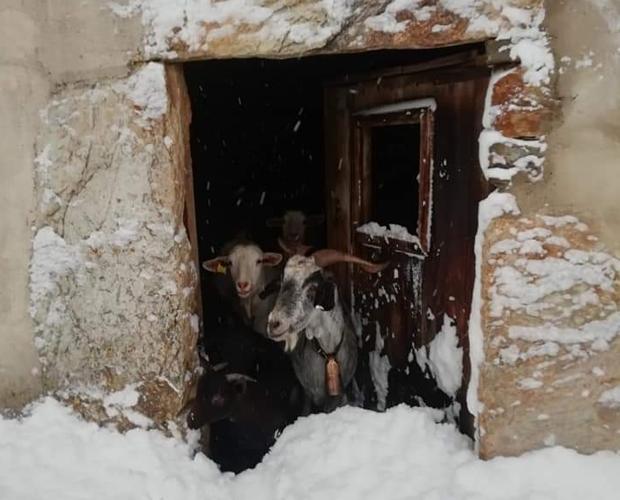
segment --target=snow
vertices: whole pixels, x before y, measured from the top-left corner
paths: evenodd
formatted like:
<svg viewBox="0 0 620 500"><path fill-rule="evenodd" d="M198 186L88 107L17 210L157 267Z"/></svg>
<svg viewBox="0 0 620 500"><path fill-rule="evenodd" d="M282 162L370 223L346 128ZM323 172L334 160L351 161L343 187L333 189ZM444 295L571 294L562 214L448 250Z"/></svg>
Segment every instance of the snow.
<svg viewBox="0 0 620 500"><path fill-rule="evenodd" d="M156 120L165 114L168 106L168 95L166 87L164 64L153 62L149 62L129 77L126 82L121 83L116 86L117 91L125 93L138 109L137 111L142 119L143 124L148 124L143 120Z"/></svg>
<svg viewBox="0 0 620 500"><path fill-rule="evenodd" d="M524 259L516 261L514 266L507 265L499 267L494 271L491 292L492 300L490 313L492 317L501 317L505 309L516 310L526 310L532 315L539 309L546 307L543 299L555 293L569 291L578 285L587 285L605 290L611 290L615 275L611 261L602 264L588 263L575 263L562 258L548 257L541 260L532 260Z"/></svg>
<svg viewBox="0 0 620 500"><path fill-rule="evenodd" d="M482 124L485 129L491 129L499 111L498 106L493 106L492 104L493 90L496 83L506 76L514 71L512 68L508 70L496 71L491 74L485 97L485 103L482 121Z"/></svg>
<svg viewBox="0 0 620 500"><path fill-rule="evenodd" d="M620 409L620 384L611 389L604 391L599 398L598 402L604 406L613 409Z"/></svg>
<svg viewBox="0 0 620 500"><path fill-rule="evenodd" d="M291 15L290 9L282 8L278 3L274 5L260 0L133 0L125 4L111 3L107 6L118 16L124 18L140 14L142 24L147 34L144 43L144 51L147 57L158 57L175 58L178 54L170 48L176 45L184 45L191 51L207 50L210 43L239 31L245 32L242 36L255 35L258 39L269 40L277 39L314 47L323 45L339 31L351 14L351 0L319 0L308 7L308 12L325 17L324 22L318 23L305 20L304 17Z"/></svg>
<svg viewBox="0 0 620 500"><path fill-rule="evenodd" d="M475 275L471 309L468 327L468 332L470 351L471 373L467 393L467 407L476 420L484 407L478 398L478 391L480 371L480 367L484 359L483 334L481 319L482 291L481 277L483 257L482 252L485 231L492 220L505 214L518 215L520 212L513 194L494 191L485 199L480 202L478 213L478 227L474 242L475 260Z"/></svg>
<svg viewBox="0 0 620 500"><path fill-rule="evenodd" d="M31 302L38 305L44 297L55 294L59 288L59 282L63 278L71 275L79 270L82 264L82 259L78 250L70 245L49 226L45 226L38 230L33 239L33 252L30 267L30 284ZM35 311L31 310L33 316Z"/></svg>
<svg viewBox="0 0 620 500"><path fill-rule="evenodd" d="M442 328L429 345L429 350L428 363L439 387L449 396L454 397L461 385L463 369L463 349L458 346L458 339L455 322L451 317L444 313Z"/></svg>
<svg viewBox="0 0 620 500"><path fill-rule="evenodd" d="M419 99L403 101L362 110L353 114L356 116L369 116L379 114L383 114L394 113L418 109L429 109L434 112L437 108L437 104L435 98L422 98L424 99Z"/></svg>
<svg viewBox="0 0 620 500"><path fill-rule="evenodd" d="M533 155L529 155L520 159L526 158L526 162L515 163L511 166L493 167L491 164L491 158L495 156L491 152L491 148L496 144L503 144L526 148L533 148L537 149L543 154L546 150L547 146L545 142L536 140L525 140L506 137L499 131L487 128L480 133L479 140L479 160L481 168L486 178L493 178L501 180L509 180L520 171L527 169L529 161L540 168L543 162L542 158ZM485 116L489 115L490 111L485 110ZM494 163L501 163L498 160ZM532 180L538 179L533 177Z"/></svg>
<svg viewBox="0 0 620 500"><path fill-rule="evenodd" d="M519 388L526 390L530 390L535 389L542 387L543 383L542 381L531 378L523 378L518 381L518 384Z"/></svg>
<svg viewBox="0 0 620 500"><path fill-rule="evenodd" d="M127 407L131 407L137 404L139 397L139 392L136 390L137 386L136 384L130 384L123 389L119 391L111 393L103 398L103 403L105 407L118 406L125 408Z"/></svg>
<svg viewBox="0 0 620 500"><path fill-rule="evenodd" d="M419 7L421 0L392 0L384 9L382 13L375 16L368 17L364 23L366 27L372 30L387 33L398 33L404 31L411 21L409 20L397 21L397 14L402 11L407 11L415 16L416 20L422 21L424 17L429 14Z"/></svg>
<svg viewBox="0 0 620 500"><path fill-rule="evenodd" d="M395 224L389 224L389 228L381 225L376 222L369 222L358 227L357 231L372 237L386 238L396 239L415 243L419 245L420 243L418 237L409 233L405 227Z"/></svg>
<svg viewBox="0 0 620 500"><path fill-rule="evenodd" d="M388 392L388 376L391 365L387 354L382 354L384 343L380 330L380 327L377 321L376 325L375 342L375 350L369 353L369 365L371 377L377 396L377 410L384 411L386 407L386 400Z"/></svg>
<svg viewBox="0 0 620 500"><path fill-rule="evenodd" d="M539 340L556 342L562 344L573 344L602 341L608 343L614 339L620 332L620 312L616 312L603 319L587 322L584 326L578 328L560 327L550 323L534 327L526 326L511 326L509 329L509 337L513 339L520 339L530 341L537 341Z"/></svg>
<svg viewBox="0 0 620 500"><path fill-rule="evenodd" d="M284 431L271 451L257 467L236 476L219 472L215 464L201 453L194 454L197 435L191 432L189 442L166 437L159 432L134 429L124 434L83 421L53 399L47 398L32 405L27 416L19 419L0 418L0 496L8 500L61 499L98 500L102 499L221 500L247 499L272 500L299 498L306 500L337 498L342 500L381 499L506 499L539 498L568 500L586 498L615 499L620 488L620 455L612 452L600 452L587 456L559 447L548 448L515 457L479 461L472 451L470 441L448 424L438 424L441 412L401 405L380 413L349 407L300 419ZM552 447L556 439L549 434L546 443Z"/></svg>

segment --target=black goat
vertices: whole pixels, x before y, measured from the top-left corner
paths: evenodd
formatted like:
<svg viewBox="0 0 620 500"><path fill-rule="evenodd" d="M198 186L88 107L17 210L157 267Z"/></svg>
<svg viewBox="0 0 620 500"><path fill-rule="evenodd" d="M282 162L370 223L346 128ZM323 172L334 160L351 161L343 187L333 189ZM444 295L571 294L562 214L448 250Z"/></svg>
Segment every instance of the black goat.
<svg viewBox="0 0 620 500"><path fill-rule="evenodd" d="M239 472L247 468L254 467L275 442L276 435L300 413L299 404L291 403L290 397L279 390L242 374L210 371L199 378L196 397L187 416L188 428L197 429L207 424L212 424L210 449L212 458L218 463L223 471Z"/></svg>
<svg viewBox="0 0 620 500"><path fill-rule="evenodd" d="M241 325L230 327L222 326L206 331L204 347L208 360L208 366L219 366L219 369L209 368L199 381L195 399L188 415L188 425L192 428L198 428L210 423L210 456L225 470L237 472L257 464L273 443L275 432L294 420L300 414L303 397L303 391L296 378L289 357L283 351L281 346L257 334L249 327Z"/></svg>

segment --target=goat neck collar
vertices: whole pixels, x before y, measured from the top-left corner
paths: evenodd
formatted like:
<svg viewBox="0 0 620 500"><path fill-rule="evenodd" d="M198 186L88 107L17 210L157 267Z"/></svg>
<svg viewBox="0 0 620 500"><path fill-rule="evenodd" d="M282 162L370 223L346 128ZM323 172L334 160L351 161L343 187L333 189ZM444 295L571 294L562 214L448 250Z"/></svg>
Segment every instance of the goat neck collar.
<svg viewBox="0 0 620 500"><path fill-rule="evenodd" d="M316 352L320 355L326 360L331 357L335 357L339 351L340 347L342 346L345 335L343 331L340 340L336 347L332 353L328 353L324 350L319 341L317 337L312 338L312 342L313 346Z"/></svg>

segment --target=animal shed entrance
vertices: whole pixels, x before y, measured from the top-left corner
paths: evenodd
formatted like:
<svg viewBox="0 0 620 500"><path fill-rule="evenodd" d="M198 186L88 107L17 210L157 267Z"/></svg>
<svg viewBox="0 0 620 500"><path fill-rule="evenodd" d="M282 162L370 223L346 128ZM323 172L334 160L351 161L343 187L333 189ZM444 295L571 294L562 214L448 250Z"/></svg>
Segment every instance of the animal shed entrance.
<svg viewBox="0 0 620 500"><path fill-rule="evenodd" d="M307 227L305 242L316 248L328 246L376 260L389 259L392 265L378 279L350 270L342 263L333 269L341 292L359 322L361 354L356 377L364 407L375 408L402 403L444 406L452 400L437 387L431 363L425 363L429 344L439 331L454 327L461 347L467 348L467 323L473 278L473 242L476 229L477 203L486 191L477 166L477 141L489 69L471 64L483 49L479 46L430 50L387 51L281 60L246 59L197 62L184 65L192 109L191 142L194 187L195 221L200 263L217 256L225 243L242 234L266 251L282 252L277 242L278 230L267 223L293 209L324 219L324 223ZM213 363L227 361L216 344L217 333L234 318L215 285L214 275L201 269L204 332L199 345ZM374 221L383 226L398 224L390 234L366 223ZM461 428L470 433L469 421L461 419ZM463 403L463 388L452 395Z"/></svg>

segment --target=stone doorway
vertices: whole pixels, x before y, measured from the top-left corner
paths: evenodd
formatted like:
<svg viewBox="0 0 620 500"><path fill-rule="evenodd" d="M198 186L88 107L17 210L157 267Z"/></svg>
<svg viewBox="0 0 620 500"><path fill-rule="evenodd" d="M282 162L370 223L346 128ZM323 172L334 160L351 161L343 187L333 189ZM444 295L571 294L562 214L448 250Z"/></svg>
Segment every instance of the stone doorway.
<svg viewBox="0 0 620 500"><path fill-rule="evenodd" d="M247 235L266 251L278 251L277 232L267 226L266 221L292 209L311 214L327 215L325 225L310 229L306 242L313 247L331 246L350 251L354 243L333 235L350 233L353 221L341 221L334 217L339 201L333 194L340 184L333 182L343 167L333 162L333 137L343 139L338 147L347 148L346 141L333 126L332 88L351 82L350 95L354 100L358 75L374 75L371 84L380 89L382 79L392 83L392 77L413 68L419 68L427 91L434 74L445 87L446 79L464 80L459 67L471 67L471 61L485 52L482 45L440 49L407 51L380 51L343 55L315 56L284 60L246 59L194 62L183 65L191 106L191 155L195 212L186 217L190 234L195 234L199 256L196 265L217 255L223 245L240 233ZM203 332L201 347L213 329L223 322L218 294L212 285L214 276L201 269ZM462 136L471 143L460 150L467 158L462 169L477 173L477 166L471 154L476 148L474 133L482 112L483 102L478 91L475 108L469 134ZM406 401L410 404L425 404L424 398L415 399L404 386L413 384L411 377L393 377L389 381L394 385L389 402L390 406ZM420 347L435 336L441 323L424 326L426 342L418 341ZM350 300L350 283L341 278L340 286L345 297ZM358 378L369 382L367 357ZM457 210L476 205L477 199L463 199ZM377 409L377 396L370 396L363 405ZM406 199L409 183L396 193L390 191L390 196L399 195ZM355 190L350 183L342 196L351 200ZM433 378L430 370L417 370L420 379ZM414 344L405 342L399 357L406 356ZM471 285L463 296L463 303L470 301ZM484 95L486 79L477 88ZM475 228L473 224L470 233L472 246ZM420 145L413 139L411 146L419 149ZM441 69L449 68L447 78ZM386 354L379 349L375 354L379 356ZM467 332L458 332L462 340ZM368 393L380 391L375 387ZM390 99L399 91L393 90Z"/></svg>

